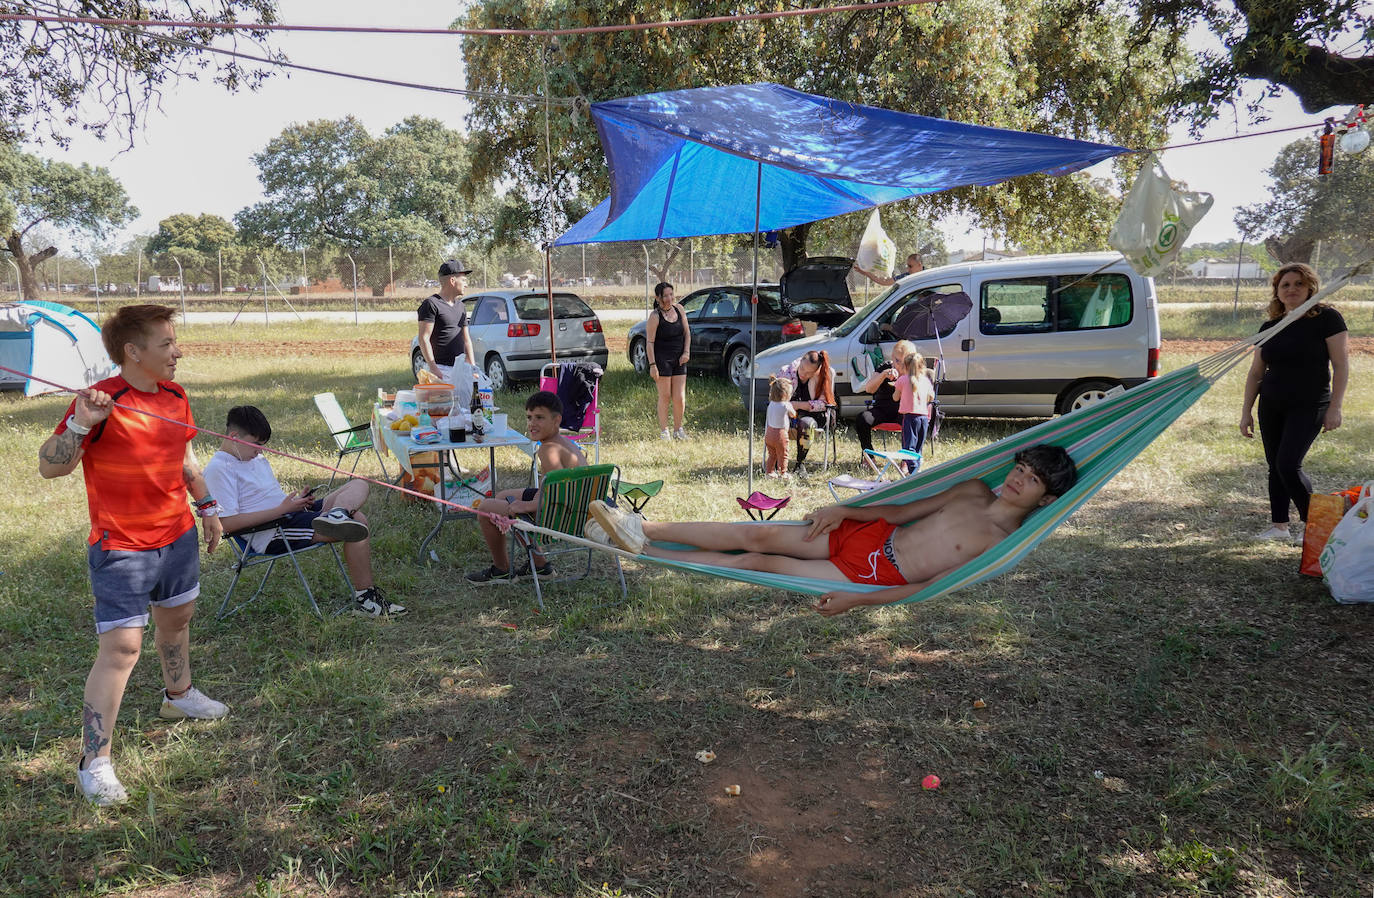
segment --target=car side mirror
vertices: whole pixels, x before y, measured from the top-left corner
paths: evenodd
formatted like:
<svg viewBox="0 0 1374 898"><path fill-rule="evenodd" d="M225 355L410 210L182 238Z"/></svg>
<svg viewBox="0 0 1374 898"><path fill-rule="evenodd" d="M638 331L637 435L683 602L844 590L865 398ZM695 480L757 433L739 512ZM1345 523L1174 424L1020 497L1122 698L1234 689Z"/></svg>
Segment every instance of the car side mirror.
<svg viewBox="0 0 1374 898"><path fill-rule="evenodd" d="M860 335L860 342L867 345L875 345L881 343L881 333L877 322L871 322Z"/></svg>

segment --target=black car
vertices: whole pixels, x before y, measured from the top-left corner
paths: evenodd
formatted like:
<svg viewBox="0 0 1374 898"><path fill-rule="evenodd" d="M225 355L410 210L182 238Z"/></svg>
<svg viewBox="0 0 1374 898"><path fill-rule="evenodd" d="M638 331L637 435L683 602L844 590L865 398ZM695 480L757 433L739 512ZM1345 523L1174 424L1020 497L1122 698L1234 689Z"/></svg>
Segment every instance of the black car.
<svg viewBox="0 0 1374 898"><path fill-rule="evenodd" d="M850 317L854 311L845 279L853 263L850 259L818 256L783 276L781 285L760 285L755 351L762 351L789 340L801 338L816 328L835 327ZM681 299L691 330L690 372L724 375L738 386L748 380L750 365L750 288L747 284L702 288ZM630 328L627 357L639 373L648 374L646 322L641 321Z"/></svg>

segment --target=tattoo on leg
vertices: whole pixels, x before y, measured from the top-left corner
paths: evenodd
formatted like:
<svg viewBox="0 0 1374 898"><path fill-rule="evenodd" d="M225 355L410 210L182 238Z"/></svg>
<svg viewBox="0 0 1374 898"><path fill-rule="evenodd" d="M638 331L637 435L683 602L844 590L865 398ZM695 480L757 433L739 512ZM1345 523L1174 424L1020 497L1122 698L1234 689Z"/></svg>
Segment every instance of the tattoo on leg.
<svg viewBox="0 0 1374 898"><path fill-rule="evenodd" d="M177 643L164 643L159 645L159 649L167 676L173 686L179 684L186 671L186 660L183 655L181 646Z"/></svg>
<svg viewBox="0 0 1374 898"><path fill-rule="evenodd" d="M95 711L88 701L83 706L83 750L86 756L93 757L109 742L109 738L103 734L103 719L101 714Z"/></svg>

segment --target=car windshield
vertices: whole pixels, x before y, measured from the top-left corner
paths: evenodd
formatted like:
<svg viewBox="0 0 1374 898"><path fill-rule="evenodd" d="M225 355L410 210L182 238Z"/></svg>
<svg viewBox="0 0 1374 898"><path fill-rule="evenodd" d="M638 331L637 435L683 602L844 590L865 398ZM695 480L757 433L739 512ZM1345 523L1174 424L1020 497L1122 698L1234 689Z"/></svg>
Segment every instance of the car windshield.
<svg viewBox="0 0 1374 898"><path fill-rule="evenodd" d="M554 307L554 319L577 319L594 317L594 312L580 297L569 293L557 293L553 295ZM514 303L518 317L523 320L548 319L548 297L543 294L529 294L516 297Z"/></svg>
<svg viewBox="0 0 1374 898"><path fill-rule="evenodd" d="M898 285L894 284L861 308L831 331L833 335L842 337L847 336L851 333L896 290Z"/></svg>

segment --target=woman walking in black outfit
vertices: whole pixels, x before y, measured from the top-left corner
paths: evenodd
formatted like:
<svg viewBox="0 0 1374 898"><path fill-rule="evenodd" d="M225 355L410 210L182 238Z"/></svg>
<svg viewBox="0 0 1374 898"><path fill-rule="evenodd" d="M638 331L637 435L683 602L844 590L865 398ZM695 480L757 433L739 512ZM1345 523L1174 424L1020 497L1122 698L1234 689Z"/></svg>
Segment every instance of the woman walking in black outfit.
<svg viewBox="0 0 1374 898"><path fill-rule="evenodd" d="M655 380L658 392L657 411L661 440L688 439L683 425L685 412L686 367L690 354L690 328L683 307L675 301L673 285L662 281L655 288L656 303L646 323L647 349L650 376ZM671 403L676 431L669 431L668 414Z"/></svg>
<svg viewBox="0 0 1374 898"><path fill-rule="evenodd" d="M1342 424L1342 404L1348 380L1348 332L1342 316L1332 307L1319 304L1256 351L1246 379L1239 429L1243 437L1253 438L1254 422L1251 411L1258 396L1258 423L1267 463L1272 526L1256 537L1260 539L1289 539L1289 504L1296 505L1301 521L1306 521L1312 484L1300 466L1319 433L1336 429ZM1273 294L1261 332L1307 301L1319 288L1319 278L1311 267L1300 262L1282 266L1272 277Z"/></svg>

